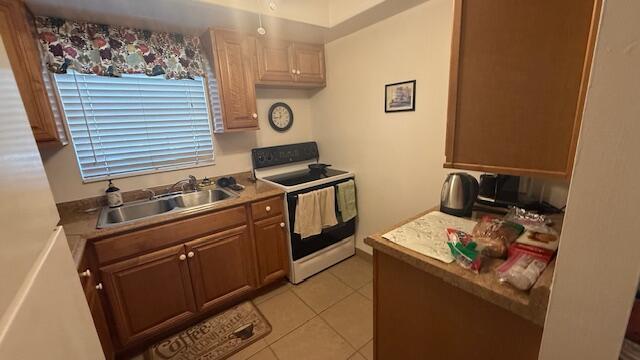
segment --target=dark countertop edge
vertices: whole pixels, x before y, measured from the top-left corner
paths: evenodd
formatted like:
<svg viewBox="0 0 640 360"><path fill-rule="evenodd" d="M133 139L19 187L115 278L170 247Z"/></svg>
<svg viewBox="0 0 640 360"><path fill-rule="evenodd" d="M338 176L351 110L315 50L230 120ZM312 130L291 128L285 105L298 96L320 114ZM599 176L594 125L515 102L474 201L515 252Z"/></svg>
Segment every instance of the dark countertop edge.
<svg viewBox="0 0 640 360"><path fill-rule="evenodd" d="M496 305L540 326L544 327L555 263L555 257L545 269L531 289L526 292L512 288L508 285L499 283L496 278L495 286L504 287L503 291L497 291L473 281L475 274L468 272L469 276L461 276L445 269L450 266L459 266L454 263L446 264L410 249L394 243L384 238L379 234L374 234L365 238L364 242L375 250L380 251L412 266L439 278L449 284ZM389 229L389 231L437 209L433 208L419 215Z"/></svg>

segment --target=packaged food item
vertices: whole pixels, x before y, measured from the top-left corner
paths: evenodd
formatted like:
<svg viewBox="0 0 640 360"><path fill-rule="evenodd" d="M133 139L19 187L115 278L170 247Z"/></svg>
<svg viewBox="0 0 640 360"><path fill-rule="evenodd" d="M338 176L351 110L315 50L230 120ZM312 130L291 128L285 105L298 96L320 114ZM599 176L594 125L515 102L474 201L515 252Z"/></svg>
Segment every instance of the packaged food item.
<svg viewBox="0 0 640 360"><path fill-rule="evenodd" d="M504 263L496 269L499 281L508 283L521 290L527 290L531 288L547 265L548 261L536 256L523 252L518 252Z"/></svg>
<svg viewBox="0 0 640 360"><path fill-rule="evenodd" d="M559 245L559 237L556 231L551 228L543 230L547 232L542 232L527 230L516 241L516 243L521 244L533 246L553 251L556 251Z"/></svg>
<svg viewBox="0 0 640 360"><path fill-rule="evenodd" d="M504 220L523 225L526 229L534 232L547 233L549 232L552 221L544 215L535 212L529 211L516 207L511 207L505 216Z"/></svg>
<svg viewBox="0 0 640 360"><path fill-rule="evenodd" d="M498 258L504 258L507 254L507 248L521 235L524 230L522 225L490 216L483 216L471 232L474 240L477 244L479 251L486 256Z"/></svg>
<svg viewBox="0 0 640 360"><path fill-rule="evenodd" d="M482 262L482 257L477 249L477 245L470 234L457 230L458 229L447 228L447 235L448 239L447 243L456 262L463 267L479 274Z"/></svg>

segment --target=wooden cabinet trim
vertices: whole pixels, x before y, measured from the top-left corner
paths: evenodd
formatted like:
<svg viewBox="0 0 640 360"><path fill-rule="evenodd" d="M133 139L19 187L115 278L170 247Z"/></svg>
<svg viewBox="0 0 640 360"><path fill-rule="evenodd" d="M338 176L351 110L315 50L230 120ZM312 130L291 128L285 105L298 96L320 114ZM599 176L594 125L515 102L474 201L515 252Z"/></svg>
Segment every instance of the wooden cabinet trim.
<svg viewBox="0 0 640 360"><path fill-rule="evenodd" d="M179 323L191 317L196 313L196 309L188 266L186 260L181 260L179 256L184 255L184 245L178 245L117 263L101 267L100 272L103 282L104 289L109 299L111 311L113 315L120 342L125 345L150 336L168 327ZM122 294L123 290L118 282L118 276L130 274L156 265L161 262L175 262L179 269L183 294L170 293L166 296L184 296L185 309L175 309L179 312L166 319L160 321L156 324L144 329L135 330L130 317L127 313L127 304Z"/></svg>
<svg viewBox="0 0 640 360"><path fill-rule="evenodd" d="M189 240L239 225L246 224L247 216L244 206L238 206L191 218L164 224L97 241L94 244L98 262L104 264L120 259L159 249L173 244L182 243Z"/></svg>

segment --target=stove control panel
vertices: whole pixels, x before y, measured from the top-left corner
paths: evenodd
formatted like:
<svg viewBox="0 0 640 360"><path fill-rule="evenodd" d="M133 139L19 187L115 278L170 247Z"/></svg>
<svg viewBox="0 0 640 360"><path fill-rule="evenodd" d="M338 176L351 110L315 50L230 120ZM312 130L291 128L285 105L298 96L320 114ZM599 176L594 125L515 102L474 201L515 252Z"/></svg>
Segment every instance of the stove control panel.
<svg viewBox="0 0 640 360"><path fill-rule="evenodd" d="M306 142L304 143L300 143L252 149L252 161L254 169L286 164L310 160L317 160L319 157L318 147L316 142Z"/></svg>

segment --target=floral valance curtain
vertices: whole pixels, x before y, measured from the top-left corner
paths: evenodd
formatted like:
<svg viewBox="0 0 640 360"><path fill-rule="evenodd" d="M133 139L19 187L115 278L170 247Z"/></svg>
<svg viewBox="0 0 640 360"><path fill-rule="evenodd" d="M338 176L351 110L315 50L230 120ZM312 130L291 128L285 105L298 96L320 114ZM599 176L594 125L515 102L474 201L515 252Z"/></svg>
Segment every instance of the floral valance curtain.
<svg viewBox="0 0 640 360"><path fill-rule="evenodd" d="M123 74L137 74L142 73L152 76L164 74L168 79L181 79L204 75L198 37L164 32L157 32L107 25L78 22L56 18L38 17L36 23L39 39L45 52L50 71L57 73L66 73L67 69L72 69L82 73L94 74L106 76L119 76Z"/></svg>

